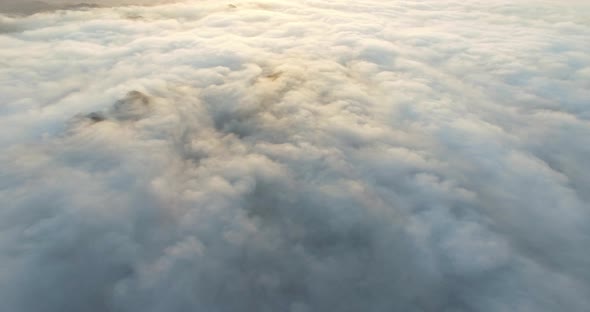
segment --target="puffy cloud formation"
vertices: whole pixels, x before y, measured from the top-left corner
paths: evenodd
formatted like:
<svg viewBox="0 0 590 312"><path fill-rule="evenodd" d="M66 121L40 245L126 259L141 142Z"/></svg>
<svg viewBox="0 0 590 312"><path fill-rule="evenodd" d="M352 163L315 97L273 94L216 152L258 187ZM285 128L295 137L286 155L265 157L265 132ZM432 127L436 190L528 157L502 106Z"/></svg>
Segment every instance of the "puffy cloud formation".
<svg viewBox="0 0 590 312"><path fill-rule="evenodd" d="M181 312L188 311L586 311L590 303L590 51L589 5L575 1L319 1L216 1L210 0L151 6L78 7L24 16L0 15L0 148L0 311L36 312L111 311Z"/></svg>

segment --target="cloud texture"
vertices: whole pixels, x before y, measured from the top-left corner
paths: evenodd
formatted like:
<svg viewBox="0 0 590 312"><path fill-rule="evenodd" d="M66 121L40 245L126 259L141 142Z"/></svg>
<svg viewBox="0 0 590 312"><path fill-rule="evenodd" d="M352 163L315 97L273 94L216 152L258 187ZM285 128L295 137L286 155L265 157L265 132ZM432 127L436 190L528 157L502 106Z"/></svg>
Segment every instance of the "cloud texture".
<svg viewBox="0 0 590 312"><path fill-rule="evenodd" d="M199 1L151 6L112 6L58 10L25 16L0 15L0 169L0 311L36 312L111 311L181 312L190 311L586 311L590 303L590 59L590 6L579 1L256 1Z"/></svg>

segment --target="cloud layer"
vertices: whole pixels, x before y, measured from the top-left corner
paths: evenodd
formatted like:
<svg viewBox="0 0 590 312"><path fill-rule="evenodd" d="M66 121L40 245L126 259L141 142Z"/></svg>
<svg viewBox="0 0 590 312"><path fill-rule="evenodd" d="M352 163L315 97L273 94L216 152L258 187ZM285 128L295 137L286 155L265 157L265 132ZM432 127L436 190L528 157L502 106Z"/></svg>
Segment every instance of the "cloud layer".
<svg viewBox="0 0 590 312"><path fill-rule="evenodd" d="M0 311L213 311L585 311L590 304L590 110L590 21L590 6L582 2L520 1L360 1L199 1L150 6L120 6L59 10L25 16L0 15L0 128L0 234Z"/></svg>
<svg viewBox="0 0 590 312"><path fill-rule="evenodd" d="M27 15L42 12L48 12L58 10L93 9L91 8L140 5L144 6L151 5L171 4L170 3L180 2L180 0L91 0L87 1L73 0L46 0L42 1L38 0L0 0L0 12L6 14Z"/></svg>

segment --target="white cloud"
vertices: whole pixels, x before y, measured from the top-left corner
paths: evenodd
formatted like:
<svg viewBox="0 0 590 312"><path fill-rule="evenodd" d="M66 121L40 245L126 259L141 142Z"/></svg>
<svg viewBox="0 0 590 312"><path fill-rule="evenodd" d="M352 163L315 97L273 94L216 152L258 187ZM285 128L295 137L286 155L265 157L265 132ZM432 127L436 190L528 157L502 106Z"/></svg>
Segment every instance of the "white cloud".
<svg viewBox="0 0 590 312"><path fill-rule="evenodd" d="M113 6L80 10L49 11L26 16L0 15L0 93L3 97L0 109L0 163L0 311L266 311L583 311L590 303L589 216L590 76L588 5L581 2L365 1L232 1L196 1L153 6Z"/></svg>

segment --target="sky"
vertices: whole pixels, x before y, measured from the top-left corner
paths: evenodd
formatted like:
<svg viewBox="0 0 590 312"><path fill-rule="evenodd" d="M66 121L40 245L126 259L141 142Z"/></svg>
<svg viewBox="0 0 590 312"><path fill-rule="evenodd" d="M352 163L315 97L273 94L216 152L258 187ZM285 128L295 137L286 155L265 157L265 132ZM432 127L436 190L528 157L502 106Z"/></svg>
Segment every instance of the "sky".
<svg viewBox="0 0 590 312"><path fill-rule="evenodd" d="M323 311L587 311L590 301L590 89L590 4L584 1L373 0L241 1L84 1L0 1L0 264L0 311L47 312Z"/></svg>

